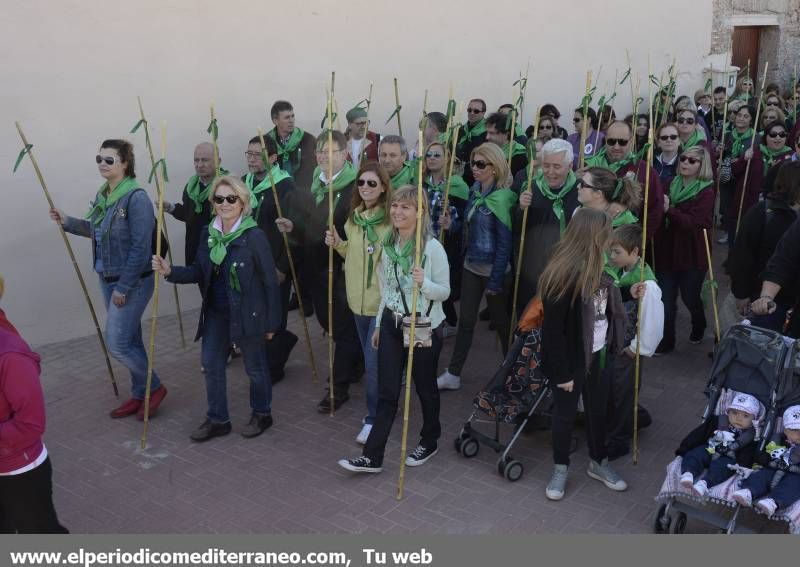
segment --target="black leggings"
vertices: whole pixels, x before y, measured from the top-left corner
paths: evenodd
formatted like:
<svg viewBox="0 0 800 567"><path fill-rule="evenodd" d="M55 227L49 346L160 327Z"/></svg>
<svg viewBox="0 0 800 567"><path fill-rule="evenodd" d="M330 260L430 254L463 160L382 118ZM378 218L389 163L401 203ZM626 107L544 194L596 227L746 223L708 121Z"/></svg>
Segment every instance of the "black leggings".
<svg viewBox="0 0 800 567"><path fill-rule="evenodd" d="M67 529L60 525L52 500L52 469L49 456L41 465L20 475L0 476L0 523L2 523L2 533L43 534L64 534L69 533Z"/></svg>

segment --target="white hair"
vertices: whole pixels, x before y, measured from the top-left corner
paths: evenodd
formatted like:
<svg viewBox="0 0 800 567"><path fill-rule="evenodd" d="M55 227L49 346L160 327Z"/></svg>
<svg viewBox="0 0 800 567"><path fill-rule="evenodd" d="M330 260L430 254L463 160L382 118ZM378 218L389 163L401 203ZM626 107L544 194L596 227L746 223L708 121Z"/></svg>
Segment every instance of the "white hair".
<svg viewBox="0 0 800 567"><path fill-rule="evenodd" d="M571 166L574 158L574 154L572 144L564 139L554 138L545 143L542 149L542 155L543 157L556 154L564 153L564 164Z"/></svg>

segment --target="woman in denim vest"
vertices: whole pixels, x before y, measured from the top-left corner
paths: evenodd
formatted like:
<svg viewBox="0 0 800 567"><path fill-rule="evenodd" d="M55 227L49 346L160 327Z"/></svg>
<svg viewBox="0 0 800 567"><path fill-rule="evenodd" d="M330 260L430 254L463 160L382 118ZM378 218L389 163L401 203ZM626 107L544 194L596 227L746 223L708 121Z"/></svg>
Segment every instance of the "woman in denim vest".
<svg viewBox="0 0 800 567"><path fill-rule="evenodd" d="M134 146L125 140L109 139L102 143L96 158L100 174L105 180L84 218L71 217L56 208L50 211L51 219L62 224L65 231L92 239L94 268L98 275L107 311L105 338L109 353L131 372L131 398L109 414L114 419L136 414L139 420L144 420L144 404L148 359L142 338L141 317L153 293L154 279L150 265L155 219L151 202L146 192L140 188L135 178ZM167 393L155 370L152 375L149 415L153 416Z"/></svg>

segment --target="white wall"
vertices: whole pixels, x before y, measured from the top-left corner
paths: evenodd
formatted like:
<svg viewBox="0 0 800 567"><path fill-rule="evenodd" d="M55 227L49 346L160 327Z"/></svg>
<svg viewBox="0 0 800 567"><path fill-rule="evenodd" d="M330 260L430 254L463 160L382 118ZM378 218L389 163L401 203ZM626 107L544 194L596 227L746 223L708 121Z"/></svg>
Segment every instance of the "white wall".
<svg viewBox="0 0 800 567"><path fill-rule="evenodd" d="M78 284L28 161L12 177L11 168L21 146L12 122L19 119L33 147L56 203L71 214L82 215L100 183L93 157L102 138L127 137L136 144L138 177L144 182L149 172L142 133L127 134L138 118L136 95L141 95L156 141L162 119L168 122L168 157L171 180L167 195L176 200L192 168L192 146L208 137L209 103L214 100L218 117L223 164L236 173L244 169L244 147L257 126L268 127L268 107L279 97L294 103L300 126L316 133L325 110L325 89L335 69L339 114L367 95L370 81L374 82L373 127L389 134L396 124L382 125L394 107L392 77L399 77L404 133L410 138L421 111L424 91L429 90L428 110L444 109L451 80L458 100L482 96L492 109L512 99L512 85L530 58L531 70L524 123L529 124L537 104L554 101L563 111L562 125L571 130L571 112L581 98L587 69L601 70L598 93L627 67L625 49L630 48L634 70L642 75L642 93L647 99L647 57L650 52L653 72L658 75L676 56L679 73L679 92L691 93L701 85L701 60L709 51L712 14L711 2L686 0L630 2L626 0L543 2L539 0L458 0L383 2L377 0L217 1L140 0L123 3L93 3L84 1L3 0L0 55L3 83L0 93L0 175L3 199L0 203L0 270L8 280L3 307L31 343L40 344L93 333ZM71 237L94 299L100 301L88 240ZM623 86L614 105L620 116L630 112L630 86ZM182 225L169 218L173 249L182 257ZM181 295L185 307L198 306L196 289L187 285ZM164 293L161 313L174 313L170 293Z"/></svg>

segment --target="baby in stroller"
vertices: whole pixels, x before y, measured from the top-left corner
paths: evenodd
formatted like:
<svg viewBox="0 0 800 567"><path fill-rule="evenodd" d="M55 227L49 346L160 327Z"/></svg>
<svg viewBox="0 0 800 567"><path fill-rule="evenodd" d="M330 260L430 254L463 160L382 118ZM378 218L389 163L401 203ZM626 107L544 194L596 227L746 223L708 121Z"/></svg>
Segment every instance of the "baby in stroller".
<svg viewBox="0 0 800 567"><path fill-rule="evenodd" d="M731 400L728 404L725 412L699 426L686 437L678 450L678 454L682 456L680 483L683 487L692 489L696 496L704 498L713 487L722 483L735 474L735 470L728 466L736 464L749 468L754 462L757 450L756 435L753 420L763 412L763 407L757 399L749 394L741 392L732 392ZM698 479L706 468L706 474Z"/></svg>
<svg viewBox="0 0 800 567"><path fill-rule="evenodd" d="M745 507L753 506L754 499L756 508L768 516L772 516L778 508L786 509L800 499L800 404L789 407L784 413L782 421L783 433L778 432L775 437L758 456L757 460L765 467L753 472L740 482L740 488L731 495L736 502Z"/></svg>

